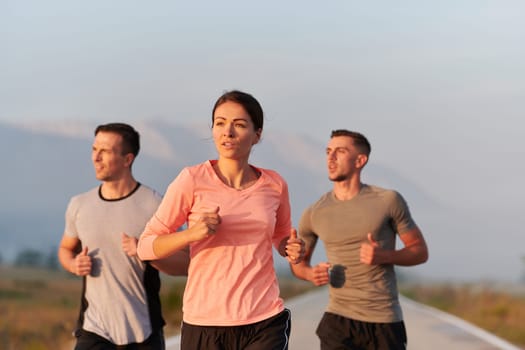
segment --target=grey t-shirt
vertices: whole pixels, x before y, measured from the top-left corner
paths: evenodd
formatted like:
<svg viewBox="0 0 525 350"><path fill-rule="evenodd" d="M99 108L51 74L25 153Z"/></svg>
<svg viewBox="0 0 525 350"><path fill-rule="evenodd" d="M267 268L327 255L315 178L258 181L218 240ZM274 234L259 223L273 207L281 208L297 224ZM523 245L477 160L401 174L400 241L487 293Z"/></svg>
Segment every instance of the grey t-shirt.
<svg viewBox="0 0 525 350"><path fill-rule="evenodd" d="M148 221L156 210L161 200L161 196L153 190L141 184L134 192L124 198L116 200L106 200L101 197L98 187L87 192L73 197L70 201L66 213L65 235L80 239L83 247L88 247L88 253L92 259L92 270L90 275L86 276L86 287L84 296L88 304L84 314L83 329L97 334L118 345L144 341L153 332L148 307L148 298L145 287L144 274L147 265L136 256L130 257L122 250L121 235L122 231L130 236L139 237Z"/></svg>
<svg viewBox="0 0 525 350"><path fill-rule="evenodd" d="M402 313L398 299L397 283L393 265L367 265L360 262L360 245L367 240L367 236L370 231L377 242L385 249L395 249L396 234L402 234L416 225L411 217L407 204L398 192L364 184L359 194L350 200L342 201L337 199L332 192L326 193L315 203L305 210L300 220L298 233L310 248L315 245L318 239L321 239L325 247L328 260L332 265L329 291L330 295L327 311L352 319L366 322L385 323L396 322L402 320Z"/></svg>

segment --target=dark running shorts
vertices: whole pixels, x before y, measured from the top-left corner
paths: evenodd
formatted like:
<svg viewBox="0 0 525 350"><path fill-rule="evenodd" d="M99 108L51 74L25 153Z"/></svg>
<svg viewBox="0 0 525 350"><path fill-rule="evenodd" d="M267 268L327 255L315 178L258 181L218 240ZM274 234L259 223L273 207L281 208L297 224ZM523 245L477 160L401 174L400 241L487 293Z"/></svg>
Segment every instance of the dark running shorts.
<svg viewBox="0 0 525 350"><path fill-rule="evenodd" d="M319 324L316 332L321 342L321 350L405 350L407 339L405 326L403 321L391 323L373 323L358 321L331 313L325 312Z"/></svg>
<svg viewBox="0 0 525 350"><path fill-rule="evenodd" d="M239 326L198 326L189 324L183 322L181 333L181 350L188 350L284 350L288 349L291 323L290 311L287 309L270 318L256 323Z"/></svg>
<svg viewBox="0 0 525 350"><path fill-rule="evenodd" d="M162 330L154 332L142 343L133 343L125 345L116 345L104 338L94 333L82 329L77 332L77 342L74 349L77 350L146 350L165 350L165 345L164 336Z"/></svg>

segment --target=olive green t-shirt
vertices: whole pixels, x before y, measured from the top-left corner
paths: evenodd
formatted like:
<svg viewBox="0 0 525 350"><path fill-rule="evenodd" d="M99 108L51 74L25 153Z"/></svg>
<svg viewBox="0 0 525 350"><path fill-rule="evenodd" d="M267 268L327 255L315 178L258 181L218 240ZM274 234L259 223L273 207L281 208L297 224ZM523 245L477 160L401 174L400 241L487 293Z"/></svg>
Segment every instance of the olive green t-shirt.
<svg viewBox="0 0 525 350"><path fill-rule="evenodd" d="M326 311L359 321L379 323L397 322L402 320L402 313L398 298L397 283L393 265L368 265L360 262L360 248L362 243L367 241L369 231L382 248L395 250L396 234L402 234L416 226L411 216L406 202L398 192L364 184L357 196L349 200L338 200L331 191L325 194L315 203L305 210L299 224L299 234L308 247L314 247L318 239L323 242L328 260L332 266L330 272L329 302Z"/></svg>

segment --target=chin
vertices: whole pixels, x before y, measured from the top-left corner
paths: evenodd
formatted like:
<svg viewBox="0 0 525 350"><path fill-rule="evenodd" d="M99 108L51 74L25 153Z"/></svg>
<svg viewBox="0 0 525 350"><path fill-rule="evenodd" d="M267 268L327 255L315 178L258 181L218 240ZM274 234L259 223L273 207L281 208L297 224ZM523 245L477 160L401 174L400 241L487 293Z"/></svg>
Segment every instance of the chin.
<svg viewBox="0 0 525 350"><path fill-rule="evenodd" d="M340 176L330 176L329 179L330 181L335 182L341 182L347 180L347 177L343 175L338 175Z"/></svg>
<svg viewBox="0 0 525 350"><path fill-rule="evenodd" d="M102 181L107 181L110 179L107 176L96 174L96 176L95 176L97 180Z"/></svg>

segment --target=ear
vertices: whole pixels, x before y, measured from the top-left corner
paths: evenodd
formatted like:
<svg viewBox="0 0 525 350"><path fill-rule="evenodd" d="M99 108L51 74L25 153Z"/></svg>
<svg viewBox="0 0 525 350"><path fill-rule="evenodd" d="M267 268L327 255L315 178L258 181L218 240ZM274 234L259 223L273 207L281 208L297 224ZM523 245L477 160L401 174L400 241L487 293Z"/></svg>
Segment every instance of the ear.
<svg viewBox="0 0 525 350"><path fill-rule="evenodd" d="M356 163L355 164L357 168L363 168L366 164L368 160L368 156L364 154L358 154L356 159Z"/></svg>
<svg viewBox="0 0 525 350"><path fill-rule="evenodd" d="M260 128L255 132L256 136L253 142L252 141L252 145L254 145L258 143L259 143L259 142L261 138L262 133L262 129Z"/></svg>
<svg viewBox="0 0 525 350"><path fill-rule="evenodd" d="M128 153L124 156L125 160L125 165L130 168L135 158L136 157L132 154L134 153Z"/></svg>

